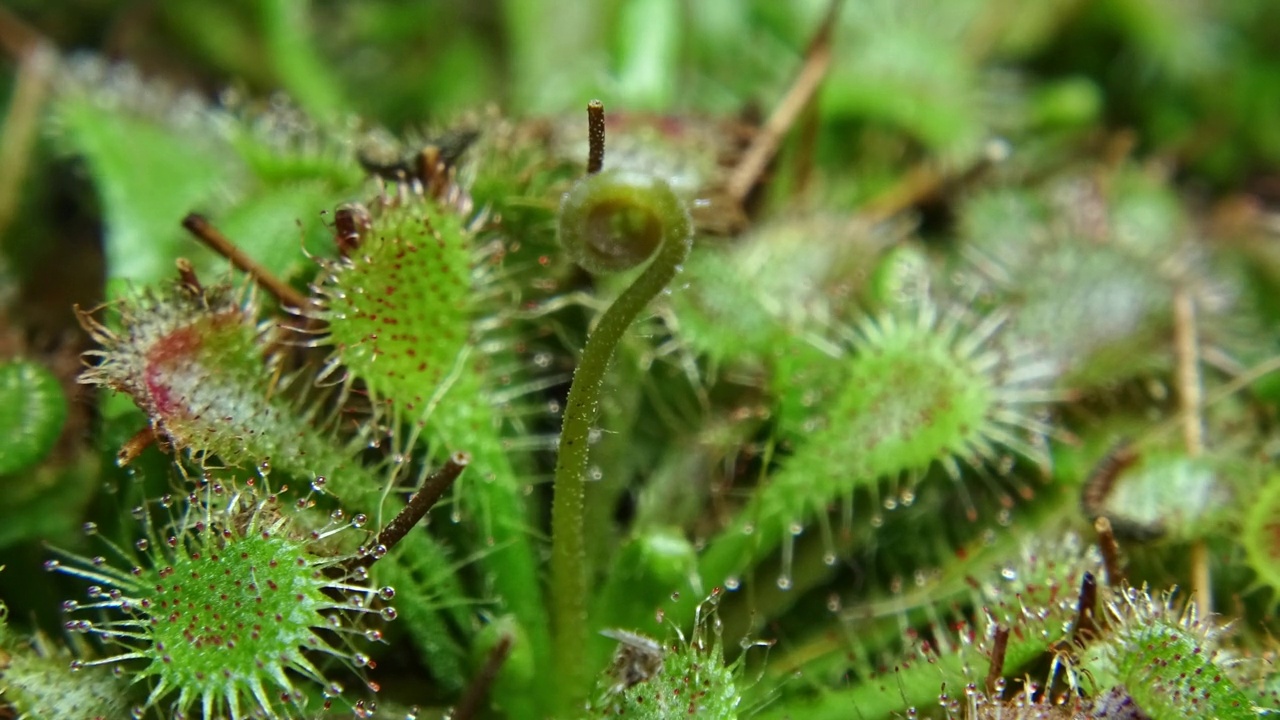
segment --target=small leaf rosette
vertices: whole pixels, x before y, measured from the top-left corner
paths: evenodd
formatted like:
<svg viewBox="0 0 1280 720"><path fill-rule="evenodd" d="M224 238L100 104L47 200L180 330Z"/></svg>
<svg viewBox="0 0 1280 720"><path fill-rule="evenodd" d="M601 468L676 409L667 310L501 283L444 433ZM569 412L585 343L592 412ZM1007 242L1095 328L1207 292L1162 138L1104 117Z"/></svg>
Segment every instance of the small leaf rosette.
<svg viewBox="0 0 1280 720"><path fill-rule="evenodd" d="M300 531L275 497L209 480L183 500L165 496L156 505L173 520L159 529L147 507L133 510L144 531L129 549L101 538L115 558L66 556L67 561L50 560L48 569L88 580L87 602L67 601L68 630L96 636L119 653L84 665L117 665L151 686L143 708L165 709L170 717L190 717L198 708L200 717L312 717L333 705L343 686L329 677L334 665L361 678L374 661L355 649L356 641L380 640L380 630L360 628L360 618L371 613L389 621L396 616L393 607L375 607L394 596L392 588L370 588L366 570L349 556L325 552L331 536L364 524L363 516L348 520L336 511L329 526L315 531ZM356 713L371 711L370 701L356 701ZM307 683L318 687L323 699L302 690Z"/></svg>

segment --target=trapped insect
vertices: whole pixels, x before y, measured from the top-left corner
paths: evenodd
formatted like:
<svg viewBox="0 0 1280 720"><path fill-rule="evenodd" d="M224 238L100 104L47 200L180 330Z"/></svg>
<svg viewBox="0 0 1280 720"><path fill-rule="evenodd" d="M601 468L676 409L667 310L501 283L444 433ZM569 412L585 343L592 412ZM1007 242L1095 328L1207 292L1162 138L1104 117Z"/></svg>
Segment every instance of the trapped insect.
<svg viewBox="0 0 1280 720"><path fill-rule="evenodd" d="M617 694L631 687L648 680L662 671L665 654L665 650L656 640L633 632L617 629L604 629L601 634L619 642L619 646L615 652L610 671L616 682L609 690L609 694Z"/></svg>

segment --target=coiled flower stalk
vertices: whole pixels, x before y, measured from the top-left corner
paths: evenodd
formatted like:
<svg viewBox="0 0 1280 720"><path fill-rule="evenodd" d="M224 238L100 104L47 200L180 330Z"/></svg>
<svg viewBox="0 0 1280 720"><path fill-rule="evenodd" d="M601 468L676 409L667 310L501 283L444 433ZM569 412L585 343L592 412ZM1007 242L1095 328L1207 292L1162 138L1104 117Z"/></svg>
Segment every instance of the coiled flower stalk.
<svg viewBox="0 0 1280 720"><path fill-rule="evenodd" d="M609 363L622 336L643 308L676 276L690 251L693 224L687 207L664 180L646 174L624 170L602 171L605 133L602 102L595 100L588 104L590 147L587 175L576 182L562 200L558 230L561 243L579 265L593 273L620 271L634 267L653 256L645 270L608 308L588 338L568 396L560 440L554 483L552 577L554 648L558 666L565 672L561 697L567 704L585 693L585 668L579 660L587 643L587 580L584 530L585 476L588 460L588 435L598 416L601 389Z"/></svg>

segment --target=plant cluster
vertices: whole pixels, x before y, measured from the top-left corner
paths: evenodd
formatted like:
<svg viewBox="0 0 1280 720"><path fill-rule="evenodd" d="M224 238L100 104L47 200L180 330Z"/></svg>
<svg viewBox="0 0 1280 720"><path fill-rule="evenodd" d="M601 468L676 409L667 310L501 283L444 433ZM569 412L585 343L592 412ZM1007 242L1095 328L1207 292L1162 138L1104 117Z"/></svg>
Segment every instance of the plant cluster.
<svg viewBox="0 0 1280 720"><path fill-rule="evenodd" d="M402 52L404 68L464 61L477 51L458 37L411 49L395 28L413 18L467 23L450 10L345 5L327 46L291 29L311 5L278 0L213 5L180 0L155 11L176 37L202 36L204 63L248 82L213 101L99 56L59 54L31 34L19 57L0 155L26 142L37 181L20 204L0 166L0 349L0 518L0 717L47 718L948 718L1252 718L1280 711L1274 608L1280 595L1280 483L1275 474L1280 264L1267 182L1276 160L1273 60L1265 56L1270 5L1118 0L742 3L740 8L643 0L563 15L565 44L593 48L572 23L607 23L627 39L599 48L617 71L613 86L592 86L539 50L553 34L529 2L507 2L513 73L506 111L456 111L439 97L479 103L433 74L437 119L428 129L397 132L410 70L366 75L385 53ZM41 213L65 184L103 251L103 294L53 293L74 315L42 317L40 241L84 221ZM767 119L729 114L757 97L779 98ZM342 64L362 32L380 38L377 51ZM1225 76L1253 80L1251 98L1223 97ZM471 88L491 89L496 65L474 61ZM694 50L680 45L682 21L702 33ZM671 96L686 72L700 99ZM54 340L46 330L73 321L83 330ZM685 115L646 114L683 101ZM0 28L27 27L0 11ZM252 69L231 48L263 59Z"/></svg>

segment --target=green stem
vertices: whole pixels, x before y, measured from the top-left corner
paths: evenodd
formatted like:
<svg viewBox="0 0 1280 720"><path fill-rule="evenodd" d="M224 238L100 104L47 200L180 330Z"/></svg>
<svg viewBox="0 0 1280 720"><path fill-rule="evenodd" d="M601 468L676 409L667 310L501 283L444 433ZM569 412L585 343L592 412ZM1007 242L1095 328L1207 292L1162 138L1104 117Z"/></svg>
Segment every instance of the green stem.
<svg viewBox="0 0 1280 720"><path fill-rule="evenodd" d="M692 230L687 210L663 182L648 177L611 194L614 201L650 214L662 227L662 242L652 262L630 287L609 307L588 339L573 379L566 406L555 475L552 523L552 595L555 662L561 674L562 711L585 693L584 651L587 646L587 576L584 529L585 479L589 453L588 436L598 416L600 395L608 366L622 336L643 308L672 280L689 253ZM580 181L618 182L618 174L603 173ZM623 174L623 182L639 178ZM661 196L656 200L649 194L655 191Z"/></svg>
<svg viewBox="0 0 1280 720"><path fill-rule="evenodd" d="M334 74L326 65L315 44L314 36L310 29L309 3L299 0L264 0L259 6L260 16L267 52L274 71L281 83L299 103L315 116L329 121L336 118L347 104L337 83L332 81Z"/></svg>

